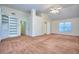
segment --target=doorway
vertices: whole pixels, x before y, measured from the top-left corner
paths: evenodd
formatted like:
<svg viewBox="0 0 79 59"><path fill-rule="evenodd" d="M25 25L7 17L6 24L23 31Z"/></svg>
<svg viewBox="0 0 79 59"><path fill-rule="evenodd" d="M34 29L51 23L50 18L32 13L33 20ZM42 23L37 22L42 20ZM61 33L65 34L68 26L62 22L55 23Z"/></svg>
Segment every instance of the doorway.
<svg viewBox="0 0 79 59"><path fill-rule="evenodd" d="M21 21L21 35L25 35L26 33L26 21Z"/></svg>
<svg viewBox="0 0 79 59"><path fill-rule="evenodd" d="M44 32L45 30L44 34L47 34L47 22L44 22Z"/></svg>
<svg viewBox="0 0 79 59"><path fill-rule="evenodd" d="M50 34L50 22L45 21L43 26L43 30L44 32L42 33L46 34Z"/></svg>

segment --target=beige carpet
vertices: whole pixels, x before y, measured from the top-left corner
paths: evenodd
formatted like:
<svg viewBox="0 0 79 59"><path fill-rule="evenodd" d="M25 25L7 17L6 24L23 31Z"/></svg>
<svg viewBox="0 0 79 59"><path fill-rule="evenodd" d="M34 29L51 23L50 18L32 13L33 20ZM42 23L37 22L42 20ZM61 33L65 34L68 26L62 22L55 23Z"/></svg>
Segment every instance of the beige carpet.
<svg viewBox="0 0 79 59"><path fill-rule="evenodd" d="M54 53L57 54L55 53L60 54L65 53L70 54L75 53L79 53L79 37L73 36L58 35L56 34L52 34L48 35L45 35L36 37L22 36L14 38L9 38L5 39L1 42L0 43L0 53L6 54L4 53L8 54L6 53L11 54L16 54L14 53L21 54L40 54L38 53L43 54L49 54L47 53L51 54L49 53L54 54Z"/></svg>

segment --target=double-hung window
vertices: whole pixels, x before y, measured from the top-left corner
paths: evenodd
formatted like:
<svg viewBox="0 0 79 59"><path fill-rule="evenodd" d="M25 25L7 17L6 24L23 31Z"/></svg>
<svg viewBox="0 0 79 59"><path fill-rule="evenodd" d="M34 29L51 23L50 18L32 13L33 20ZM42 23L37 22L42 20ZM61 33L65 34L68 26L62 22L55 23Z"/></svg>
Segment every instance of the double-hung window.
<svg viewBox="0 0 79 59"><path fill-rule="evenodd" d="M71 22L63 22L59 23L59 32L71 32L72 25Z"/></svg>

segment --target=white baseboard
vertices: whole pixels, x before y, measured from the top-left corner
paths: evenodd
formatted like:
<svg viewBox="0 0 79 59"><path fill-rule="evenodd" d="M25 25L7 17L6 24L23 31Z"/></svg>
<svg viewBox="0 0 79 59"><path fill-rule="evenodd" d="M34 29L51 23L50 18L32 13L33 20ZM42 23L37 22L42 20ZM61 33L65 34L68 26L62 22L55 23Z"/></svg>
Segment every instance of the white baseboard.
<svg viewBox="0 0 79 59"><path fill-rule="evenodd" d="M71 32L71 34L59 33L51 33L53 34L57 34L68 35L75 36L79 36L79 34L72 34Z"/></svg>

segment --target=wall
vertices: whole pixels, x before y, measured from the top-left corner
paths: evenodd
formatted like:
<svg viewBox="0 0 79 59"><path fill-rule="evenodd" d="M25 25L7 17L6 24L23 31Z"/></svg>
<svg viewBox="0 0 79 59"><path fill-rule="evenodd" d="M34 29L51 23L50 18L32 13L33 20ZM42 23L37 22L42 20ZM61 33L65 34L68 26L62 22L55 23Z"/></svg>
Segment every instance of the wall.
<svg viewBox="0 0 79 59"><path fill-rule="evenodd" d="M33 28L32 35L33 36L43 35L44 33L44 27L43 29L44 25L43 27L44 21L42 17L35 16L33 21L33 25L32 30Z"/></svg>
<svg viewBox="0 0 79 59"><path fill-rule="evenodd" d="M1 14L0 16L0 29L1 27ZM1 7L0 9L0 15L1 13Z"/></svg>
<svg viewBox="0 0 79 59"><path fill-rule="evenodd" d="M51 32L51 20L49 19L47 14L42 14L43 20L43 26L44 24L43 29L43 33L48 34L52 33ZM46 21L46 25L45 23Z"/></svg>
<svg viewBox="0 0 79 59"><path fill-rule="evenodd" d="M32 19L31 15L27 18L30 20L27 20L26 25L26 35L32 36Z"/></svg>
<svg viewBox="0 0 79 59"><path fill-rule="evenodd" d="M44 22L43 23L44 20L42 14L41 16L37 16L36 14L36 10L33 9L32 12L32 36L37 36L45 34L43 32L43 26L42 26Z"/></svg>
<svg viewBox="0 0 79 59"><path fill-rule="evenodd" d="M50 33L50 22L47 17L46 15L41 13L41 16L37 16L36 14L36 10L35 9L31 11L31 14L30 14L26 12L21 11L7 7L3 6L0 6L0 7L2 10L1 9L2 14L9 15L7 16L12 16L12 13L15 13L15 17L17 17L18 23L18 36L21 35L21 21L24 20L24 21L27 20L26 23L26 35L33 36L44 35L42 34L48 33L46 34ZM47 27L45 29L45 22L47 22ZM26 16L27 18L28 19L25 18Z"/></svg>
<svg viewBox="0 0 79 59"><path fill-rule="evenodd" d="M15 13L15 17L17 17L18 23L18 35L21 35L21 26L19 25L21 25L20 21L24 19L24 17L26 17L27 16L28 18L28 13L14 9L7 7L4 6L0 6L0 7L2 10L1 9L2 14L9 15L7 16L12 16L12 13Z"/></svg>
<svg viewBox="0 0 79 59"><path fill-rule="evenodd" d="M79 36L79 18L71 18L73 19L69 19L59 20L53 20L52 23L52 33L62 34L69 35L73 35L77 36L75 35ZM61 22L71 22L72 24L72 31L70 32L65 32L63 33L59 32L58 28L59 30L59 23Z"/></svg>
<svg viewBox="0 0 79 59"><path fill-rule="evenodd" d="M40 16L37 16L36 14L36 10L34 9L31 10L31 15L30 15L28 23L30 25L26 26L28 27L28 34L26 35L33 36L37 36L45 34L45 33L48 34L50 33L50 22L45 14L41 13L40 12ZM47 23L47 27L45 27L45 21Z"/></svg>
<svg viewBox="0 0 79 59"><path fill-rule="evenodd" d="M33 19L33 29L32 36L37 36L47 34L51 33L50 32L50 22L45 14L41 13L41 16L34 16ZM45 23L46 21L46 25Z"/></svg>

